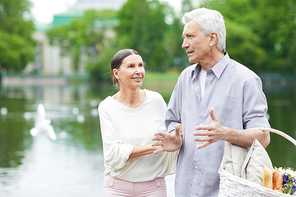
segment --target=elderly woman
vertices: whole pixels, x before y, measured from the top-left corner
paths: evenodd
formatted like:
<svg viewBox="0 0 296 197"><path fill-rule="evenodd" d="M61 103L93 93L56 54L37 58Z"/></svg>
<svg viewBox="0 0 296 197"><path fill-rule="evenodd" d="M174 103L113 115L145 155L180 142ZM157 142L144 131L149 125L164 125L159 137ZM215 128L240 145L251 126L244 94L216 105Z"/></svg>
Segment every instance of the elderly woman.
<svg viewBox="0 0 296 197"><path fill-rule="evenodd" d="M145 75L144 63L141 57L137 51L130 49L125 49L117 52L114 56L111 62L111 68L113 75L113 83L119 87L119 91L114 96L109 96L99 104L99 113L103 144L104 159L105 165L103 192L104 197L124 196L133 197L145 196L148 197L163 197L167 196L166 189L166 185L164 177L174 172L176 162L177 152L154 154L153 153L158 147L152 147L152 138L154 134L159 131L165 131L165 126L164 122L166 110L166 104L160 94L153 91L140 89Z"/></svg>

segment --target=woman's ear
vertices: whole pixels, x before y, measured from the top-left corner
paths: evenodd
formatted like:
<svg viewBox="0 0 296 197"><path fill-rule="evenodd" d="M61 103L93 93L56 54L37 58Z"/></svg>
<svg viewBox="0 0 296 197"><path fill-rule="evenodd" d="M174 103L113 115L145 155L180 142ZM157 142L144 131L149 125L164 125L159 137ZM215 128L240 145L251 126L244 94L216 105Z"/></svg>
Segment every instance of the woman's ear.
<svg viewBox="0 0 296 197"><path fill-rule="evenodd" d="M115 78L118 79L119 75L118 74L118 70L117 69L113 69L112 71Z"/></svg>

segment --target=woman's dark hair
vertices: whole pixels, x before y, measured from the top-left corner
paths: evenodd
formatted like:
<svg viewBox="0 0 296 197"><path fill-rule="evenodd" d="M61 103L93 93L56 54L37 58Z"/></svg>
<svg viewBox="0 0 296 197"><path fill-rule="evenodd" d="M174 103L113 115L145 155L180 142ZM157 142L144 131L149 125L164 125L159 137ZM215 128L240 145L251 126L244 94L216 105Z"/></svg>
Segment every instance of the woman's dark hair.
<svg viewBox="0 0 296 197"><path fill-rule="evenodd" d="M132 49L125 49L118 51L113 57L111 63L111 71L113 76L112 80L114 85L118 85L118 81L114 75L113 73L113 69L119 69L121 65L123 60L130 55L134 54L139 55L141 55L138 52Z"/></svg>

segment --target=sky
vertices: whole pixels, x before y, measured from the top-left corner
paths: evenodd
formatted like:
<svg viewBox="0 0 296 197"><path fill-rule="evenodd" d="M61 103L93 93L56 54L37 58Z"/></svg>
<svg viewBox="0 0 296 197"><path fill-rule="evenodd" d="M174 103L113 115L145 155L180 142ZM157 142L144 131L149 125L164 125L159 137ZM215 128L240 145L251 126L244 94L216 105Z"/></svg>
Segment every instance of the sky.
<svg viewBox="0 0 296 197"><path fill-rule="evenodd" d="M69 7L71 7L74 3L75 5L76 0L30 0L32 4L31 11L32 16L33 14L33 21L38 24L47 24L52 22L53 21L53 17L55 14L59 14L67 11ZM166 1L178 11L181 7L181 0L159 0L162 1Z"/></svg>

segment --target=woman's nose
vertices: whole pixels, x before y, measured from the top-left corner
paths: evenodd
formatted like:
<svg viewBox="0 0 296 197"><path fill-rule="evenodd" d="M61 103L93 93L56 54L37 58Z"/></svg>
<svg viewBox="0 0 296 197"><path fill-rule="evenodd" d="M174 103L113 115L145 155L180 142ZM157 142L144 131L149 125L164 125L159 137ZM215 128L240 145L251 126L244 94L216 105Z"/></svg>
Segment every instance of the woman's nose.
<svg viewBox="0 0 296 197"><path fill-rule="evenodd" d="M137 66L135 70L135 73L139 73L140 71L140 67Z"/></svg>
<svg viewBox="0 0 296 197"><path fill-rule="evenodd" d="M144 68L141 66L137 66L136 68L136 72L141 72Z"/></svg>

